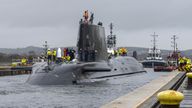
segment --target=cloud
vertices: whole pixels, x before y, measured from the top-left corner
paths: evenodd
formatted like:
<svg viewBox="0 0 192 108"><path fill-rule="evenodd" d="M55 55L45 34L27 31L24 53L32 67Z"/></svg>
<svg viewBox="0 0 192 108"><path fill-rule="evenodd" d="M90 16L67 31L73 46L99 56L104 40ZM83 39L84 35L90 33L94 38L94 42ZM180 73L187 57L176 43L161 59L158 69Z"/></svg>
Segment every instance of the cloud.
<svg viewBox="0 0 192 108"><path fill-rule="evenodd" d="M183 40L182 36L183 37L191 39L190 35L191 35L190 29L192 28L192 14L190 14L190 10L192 10L192 1L188 0L113 0L115 1L109 0L26 0L0 0L0 35L2 38L0 41L0 47L23 47L31 45L35 45L40 46L46 40L50 41L51 46L69 46L76 45L76 41L78 32L78 23L81 17L84 10L88 10L95 13L95 18L94 22L102 21L106 29L106 34L108 34L108 26L110 22L113 22L115 26L114 32L118 35L118 39L119 45L143 46L147 47L149 46L148 42L149 42L151 38L149 35L155 31L164 35L161 41L166 42L171 35L176 34L182 34L178 37L182 37L177 41ZM169 42L158 45L161 48L166 48L170 49ZM191 48L185 43L181 42L180 46L185 49ZM137 37L139 34L139 38L133 39L133 37ZM12 42L8 44L7 42ZM145 38L148 36L149 38ZM14 40L10 39L14 38Z"/></svg>

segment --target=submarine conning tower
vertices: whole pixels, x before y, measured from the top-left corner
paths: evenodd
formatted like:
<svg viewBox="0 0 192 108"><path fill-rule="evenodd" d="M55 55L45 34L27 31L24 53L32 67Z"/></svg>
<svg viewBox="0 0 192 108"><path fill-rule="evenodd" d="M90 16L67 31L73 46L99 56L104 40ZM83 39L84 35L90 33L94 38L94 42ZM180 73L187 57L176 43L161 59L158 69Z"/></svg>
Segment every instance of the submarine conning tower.
<svg viewBox="0 0 192 108"><path fill-rule="evenodd" d="M97 26L93 24L93 13L91 13L91 16L89 20L89 18L88 11L85 11L84 13L84 17L83 21L81 18L80 22L77 46L78 50L78 60L81 62L91 62L106 61L108 60L107 51L106 43L105 38L105 31L103 26L102 28L102 24L100 21Z"/></svg>

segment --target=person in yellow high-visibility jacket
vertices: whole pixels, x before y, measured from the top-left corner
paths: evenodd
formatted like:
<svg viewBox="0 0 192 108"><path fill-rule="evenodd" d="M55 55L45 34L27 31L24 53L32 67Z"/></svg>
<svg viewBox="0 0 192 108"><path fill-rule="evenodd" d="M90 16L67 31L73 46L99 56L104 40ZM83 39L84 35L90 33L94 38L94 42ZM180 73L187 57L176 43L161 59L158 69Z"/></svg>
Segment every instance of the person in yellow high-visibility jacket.
<svg viewBox="0 0 192 108"><path fill-rule="evenodd" d="M118 51L119 55L122 56L122 49L121 47Z"/></svg>
<svg viewBox="0 0 192 108"><path fill-rule="evenodd" d="M116 50L114 50L114 56L117 57L118 55L118 51Z"/></svg>
<svg viewBox="0 0 192 108"><path fill-rule="evenodd" d="M191 70L191 64L187 64L183 66L184 71L186 72L190 72Z"/></svg>
<svg viewBox="0 0 192 108"><path fill-rule="evenodd" d="M68 54L66 57L67 62L68 61L72 60L71 59L71 58Z"/></svg>
<svg viewBox="0 0 192 108"><path fill-rule="evenodd" d="M185 71L187 72L191 72L191 59L187 58L186 59Z"/></svg>
<svg viewBox="0 0 192 108"><path fill-rule="evenodd" d="M127 56L127 49L126 48L122 48L122 54L123 56Z"/></svg>
<svg viewBox="0 0 192 108"><path fill-rule="evenodd" d="M185 62L182 56L181 58L180 56L179 61L179 65L178 70L181 71L185 71L183 70L184 62Z"/></svg>
<svg viewBox="0 0 192 108"><path fill-rule="evenodd" d="M64 61L66 61L66 56L62 56L62 61L66 62Z"/></svg>
<svg viewBox="0 0 192 108"><path fill-rule="evenodd" d="M184 63L185 66L187 63L187 58L185 57L183 57Z"/></svg>
<svg viewBox="0 0 192 108"><path fill-rule="evenodd" d="M191 64L191 59L187 58L187 64Z"/></svg>
<svg viewBox="0 0 192 108"><path fill-rule="evenodd" d="M48 65L51 61L52 57L52 53L50 49L48 49L47 53Z"/></svg>
<svg viewBox="0 0 192 108"><path fill-rule="evenodd" d="M24 56L24 58L22 58L21 62L23 66L26 66L27 64L27 60Z"/></svg>
<svg viewBox="0 0 192 108"><path fill-rule="evenodd" d="M52 53L54 63L56 60L56 58L57 52L55 48Z"/></svg>

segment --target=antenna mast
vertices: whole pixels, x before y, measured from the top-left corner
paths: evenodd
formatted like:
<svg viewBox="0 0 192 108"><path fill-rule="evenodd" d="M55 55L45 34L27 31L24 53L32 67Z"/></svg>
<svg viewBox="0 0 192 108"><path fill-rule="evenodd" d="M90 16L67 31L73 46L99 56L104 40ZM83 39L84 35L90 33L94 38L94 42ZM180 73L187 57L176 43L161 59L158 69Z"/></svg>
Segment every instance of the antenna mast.
<svg viewBox="0 0 192 108"><path fill-rule="evenodd" d="M156 58L156 53L157 49L156 46L157 48L156 42L157 42L156 38L159 36L155 34L155 31L153 35L151 35L153 38L152 43L153 41L153 47L152 51L153 49L154 59Z"/></svg>
<svg viewBox="0 0 192 108"><path fill-rule="evenodd" d="M114 26L111 22L109 26L110 26L110 35L107 36L107 47L111 49L116 47L116 35L113 35L113 28Z"/></svg>
<svg viewBox="0 0 192 108"><path fill-rule="evenodd" d="M44 50L44 56L46 57L47 56L48 44L46 40L44 46L43 44Z"/></svg>
<svg viewBox="0 0 192 108"><path fill-rule="evenodd" d="M177 39L179 38L175 35L172 35L174 36L170 39L174 40L170 42L174 45L170 45L173 47L173 53L176 53L178 49L177 46L176 39Z"/></svg>
<svg viewBox="0 0 192 108"><path fill-rule="evenodd" d="M175 61L178 61L178 57L179 57L178 53L177 42L175 41L179 38L175 35L172 35L174 36L170 39L172 39L171 43L172 43L171 47L173 47L173 52L172 56ZM178 66L178 63L177 64Z"/></svg>

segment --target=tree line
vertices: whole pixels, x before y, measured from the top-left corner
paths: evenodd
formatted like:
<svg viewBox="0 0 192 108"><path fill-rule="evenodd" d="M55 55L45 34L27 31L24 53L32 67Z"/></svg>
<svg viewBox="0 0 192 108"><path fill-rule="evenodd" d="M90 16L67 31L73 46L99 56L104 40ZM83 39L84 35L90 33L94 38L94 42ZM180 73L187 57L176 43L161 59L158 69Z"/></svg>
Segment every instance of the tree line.
<svg viewBox="0 0 192 108"><path fill-rule="evenodd" d="M26 59L31 59L37 57L38 56L34 51L30 51L26 54L7 54L0 52L0 62L2 63L6 62L4 63L9 63L10 61L10 63L14 61L15 60L22 59L24 57L28 58Z"/></svg>

